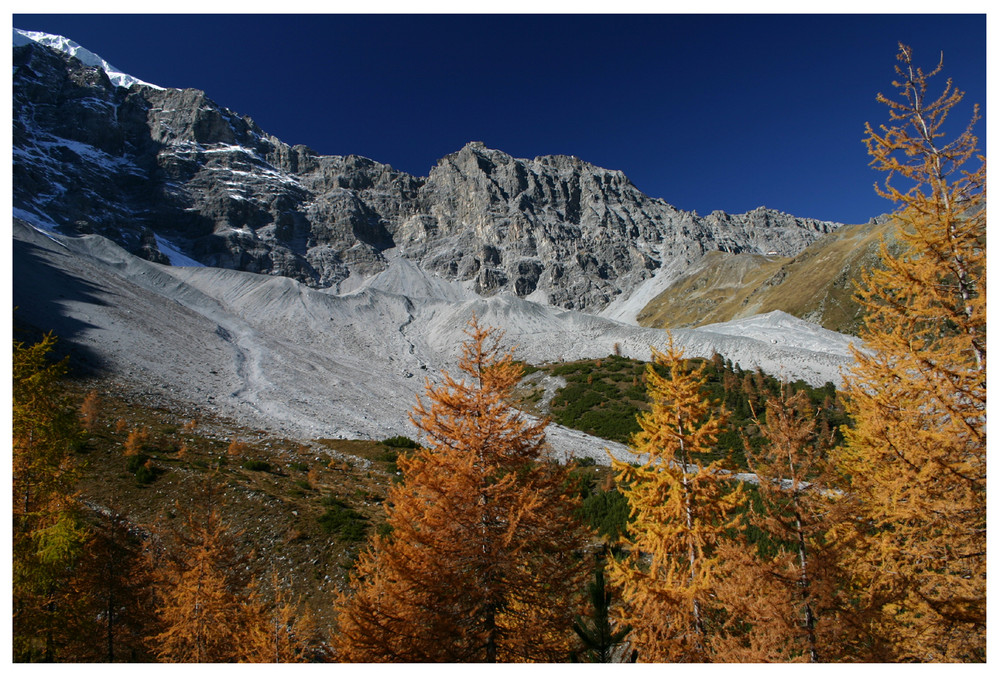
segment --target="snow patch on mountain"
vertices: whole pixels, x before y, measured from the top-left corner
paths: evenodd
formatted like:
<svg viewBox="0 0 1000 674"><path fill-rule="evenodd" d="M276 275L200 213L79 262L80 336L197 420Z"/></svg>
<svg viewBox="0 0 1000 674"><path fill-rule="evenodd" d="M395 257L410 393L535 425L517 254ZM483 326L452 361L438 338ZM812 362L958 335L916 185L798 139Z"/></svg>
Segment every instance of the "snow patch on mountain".
<svg viewBox="0 0 1000 674"><path fill-rule="evenodd" d="M14 207L13 209L13 217L18 218L30 224L35 229L44 233L56 231L57 225L53 221L42 214L28 211Z"/></svg>
<svg viewBox="0 0 1000 674"><path fill-rule="evenodd" d="M192 259L183 253L178 247L162 237L158 235L154 235L155 240L158 248L169 260L172 266L181 267L203 267L204 265Z"/></svg>
<svg viewBox="0 0 1000 674"><path fill-rule="evenodd" d="M87 65L101 68L115 85L126 88L136 84L162 90L165 88L144 81L121 71L93 52L83 47L74 41L65 37L36 31L29 31L13 28L13 46L21 46L34 42L57 50L74 57Z"/></svg>

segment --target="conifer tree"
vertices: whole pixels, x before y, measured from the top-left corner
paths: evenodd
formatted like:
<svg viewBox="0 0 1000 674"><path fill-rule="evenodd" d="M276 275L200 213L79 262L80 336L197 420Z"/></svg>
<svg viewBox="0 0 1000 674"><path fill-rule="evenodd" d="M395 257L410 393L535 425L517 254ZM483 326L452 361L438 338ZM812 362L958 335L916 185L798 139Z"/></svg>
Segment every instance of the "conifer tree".
<svg viewBox="0 0 1000 674"><path fill-rule="evenodd" d="M233 535L222 521L218 507L214 502L215 489L210 484L201 507L184 512L184 528L172 530L174 545L166 551L165 558L153 568L157 602L158 632L148 639L159 661L177 663L237 662L240 656L238 642L246 630L247 614L245 602L248 581L244 572L245 558L236 552Z"/></svg>
<svg viewBox="0 0 1000 674"><path fill-rule="evenodd" d="M265 600L256 581L251 583L248 597L245 603L247 615L246 626L237 644L239 662L268 663L285 663L308 662L325 656L320 630L311 611L292 599L290 589L281 586L276 571L272 570L270 581L273 597L271 601Z"/></svg>
<svg viewBox="0 0 1000 674"><path fill-rule="evenodd" d="M640 431L632 438L631 449L640 465L613 460L618 479L628 500L634 520L628 526L630 552L625 560L610 560L610 580L621 589L623 605L619 617L633 627L630 638L642 662L707 662L713 659L712 642L720 608L711 599L718 579L716 547L725 535L739 528L735 515L745 502L743 490L720 471L720 461L703 466L694 457L712 449L724 420L724 412L715 412L702 391L704 365L692 372L671 339L666 354L653 349L653 362L647 366L646 377L651 409L639 417ZM654 363L670 370L666 377L658 373Z"/></svg>
<svg viewBox="0 0 1000 674"><path fill-rule="evenodd" d="M425 448L399 460L404 480L391 491L386 508L392 536L377 538L358 561L350 593L340 595L336 602L338 630L333 643L337 658L352 661L555 661L568 659L575 646L572 628L584 571L578 554L585 536L572 512L578 503L564 492L566 469L546 460L544 442L545 421L532 422L511 406L511 393L522 371L500 347L501 333L482 327L472 318L458 367L466 377L459 382L444 372L442 385L427 384L426 401L419 401L410 418L423 433Z"/></svg>
<svg viewBox="0 0 1000 674"><path fill-rule="evenodd" d="M888 658L921 661L981 660L985 658L986 529L986 379L985 158L978 155L973 127L978 119L978 107L964 132L946 143L944 121L964 95L948 81L937 100L927 98L928 80L942 69L941 63L929 74L914 65L910 48L900 44L896 100L880 95L877 99L888 106L892 124L877 131L868 125L866 142L875 168L889 174L878 192L899 204L896 215L907 250L896 259L882 250L883 269L868 274L858 296L866 309L863 329L864 349L855 351L856 362L848 382L848 409L856 426L845 430L847 444L835 459L846 480L845 497L856 516L850 525L837 528L838 543L858 594L854 603L869 625L865 646L882 648Z"/></svg>
<svg viewBox="0 0 1000 674"><path fill-rule="evenodd" d="M153 658L145 641L156 621L152 601L152 570L149 556L145 552L139 532L122 514L112 511L91 516L96 519L90 527L91 535L82 553L79 568L70 582L76 593L85 599L67 629L76 637L76 649L69 659L77 661L112 662L149 662Z"/></svg>
<svg viewBox="0 0 1000 674"><path fill-rule="evenodd" d="M711 640L713 657L716 662L809 662L809 652L801 644L802 627L794 587L785 582L785 577L796 571L794 565L788 565L788 555L762 558L753 545L747 545L745 538L725 539L716 550L717 568L713 598L724 610L719 613L719 621Z"/></svg>
<svg viewBox="0 0 1000 674"><path fill-rule="evenodd" d="M757 475L760 506L753 510L749 521L766 535L767 550L762 552L764 559L747 561L749 573L758 572L756 581L742 581L745 605L737 612L746 623L753 626L744 636L763 660L800 660L816 662L834 658L832 639L822 639L819 634L829 635L834 599L835 567L824 536L830 526L832 509L822 480L825 468L823 460L833 441L831 433L820 428L804 390L791 395L787 384L779 396L767 399L763 421L755 419L765 442L755 451L748 440L743 440L749 467Z"/></svg>
<svg viewBox="0 0 1000 674"><path fill-rule="evenodd" d="M628 624L617 628L612 619L610 610L613 594L610 587L606 585L604 572L599 564L594 568L594 579L587 587L592 612L586 620L578 618L574 624L574 630L580 638L584 646L581 655L586 657L587 661L598 663L612 663L626 636L632 630Z"/></svg>
<svg viewBox="0 0 1000 674"><path fill-rule="evenodd" d="M13 652L15 661L54 660L67 633L65 626L73 615L75 599L68 584L87 538L85 529L80 522L73 496L75 469L70 447L79 435L78 418L62 391L60 381L66 370L66 360L54 364L48 359L57 340L49 333L32 346L15 340L13 345L12 390L12 526Z"/></svg>
<svg viewBox="0 0 1000 674"><path fill-rule="evenodd" d="M100 406L99 398L95 390L90 390L85 397L80 406L80 415L81 425L85 431L89 432L93 431L98 419Z"/></svg>

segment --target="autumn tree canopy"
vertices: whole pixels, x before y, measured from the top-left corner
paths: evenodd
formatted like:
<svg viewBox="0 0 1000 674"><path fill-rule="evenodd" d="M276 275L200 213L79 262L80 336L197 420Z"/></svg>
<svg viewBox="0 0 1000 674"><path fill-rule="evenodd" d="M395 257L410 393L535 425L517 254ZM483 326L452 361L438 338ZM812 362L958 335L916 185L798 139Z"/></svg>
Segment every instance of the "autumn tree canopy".
<svg viewBox="0 0 1000 674"><path fill-rule="evenodd" d="M757 555L746 563L750 578L728 584L733 593L731 604L743 604L736 613L752 627L740 638L758 661L795 661L820 662L835 659L840 653L835 644L839 637L840 617L835 611L837 570L825 535L836 516L836 500L829 492L824 458L833 444L832 432L821 426L804 390L791 394L791 387L785 384L777 397L768 398L755 424L764 442L757 449L745 438L744 443L749 467L757 477L758 500L748 519L762 534L762 544L755 546Z"/></svg>
<svg viewBox="0 0 1000 674"><path fill-rule="evenodd" d="M77 600L68 583L87 538L85 527L81 524L73 496L76 473L72 447L80 431L77 416L62 392L60 381L66 371L66 361L53 362L49 359L57 339L49 333L34 345L14 341L12 371L12 541L13 545L12 566L14 657L16 661L55 660L59 649L72 635L66 627L72 618Z"/></svg>
<svg viewBox="0 0 1000 674"><path fill-rule="evenodd" d="M888 174L879 192L896 203L900 235L909 248L897 258L882 252L883 267L868 274L858 295L867 310L862 333L864 347L855 351L856 363L847 381L848 409L856 425L846 430L847 443L835 456L855 518L836 531L857 594L854 605L865 613L870 629L859 648L881 648L888 659L924 661L980 660L985 658L986 538L986 263L985 158L979 154L973 128L978 118L978 107L965 131L948 141L946 119L964 95L947 81L941 95L932 101L927 92L930 79L942 71L941 63L927 74L914 64L910 48L900 44L895 97L878 96L889 108L890 124L867 128L866 142L875 168Z"/></svg>
<svg viewBox="0 0 1000 674"><path fill-rule="evenodd" d="M703 466L694 455L711 451L723 422L722 413L716 412L701 390L704 365L692 372L672 341L665 353L653 349L653 362L647 366L646 377L651 410L639 417L641 431L634 436L631 449L639 465L618 461L612 462L635 519L627 525L630 539L621 541L631 549L625 560L610 559L609 578L622 592L621 619L634 627L629 636L641 662L708 662L713 660L711 637L718 619L712 593L719 576L715 550L726 533L737 529L736 516L746 500L741 488L720 471L720 461ZM668 375L660 375L653 363L667 367Z"/></svg>
<svg viewBox="0 0 1000 674"><path fill-rule="evenodd" d="M248 557L237 550L236 535L223 521L220 506L219 488L210 476L199 490L194 507L181 509L183 518L180 525L169 529L166 537L170 543L153 563L157 626L148 641L159 662L177 663L207 663L273 661L274 649L267 646L271 630L270 616L247 571Z"/></svg>
<svg viewBox="0 0 1000 674"><path fill-rule="evenodd" d="M391 490L386 511L392 534L375 540L358 561L350 591L337 598L336 657L351 661L455 661L482 662L567 660L574 647L573 623L585 572L578 553L586 539L572 512L577 503L564 492L565 469L547 460L544 447L545 421L532 421L511 406L512 390L522 370L500 346L501 333L479 325L475 318L470 322L458 367L466 378L459 380L444 372L442 385L427 384L425 400L420 400L410 415L427 446L399 462L404 480Z"/></svg>

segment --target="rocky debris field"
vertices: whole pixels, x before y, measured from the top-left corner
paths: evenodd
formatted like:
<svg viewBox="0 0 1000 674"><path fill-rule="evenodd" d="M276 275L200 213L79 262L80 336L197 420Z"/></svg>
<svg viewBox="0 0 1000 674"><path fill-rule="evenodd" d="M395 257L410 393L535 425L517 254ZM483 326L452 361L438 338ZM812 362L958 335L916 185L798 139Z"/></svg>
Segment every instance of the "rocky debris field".
<svg viewBox="0 0 1000 674"><path fill-rule="evenodd" d="M339 296L311 288L290 279L215 268L165 266L137 258L100 236L61 237L15 222L14 251L14 302L18 321L54 332L74 348L77 364L124 383L152 401L164 397L286 437L376 439L413 433L407 414L426 385L455 368L468 321L476 314L481 323L506 330L505 341L521 360L534 364L618 354L648 360L651 347L663 348L667 333L531 302L506 293L483 299L460 285L427 274L404 260L391 261L388 271L350 293ZM710 357L715 351L748 369L757 368L791 380L802 379L816 385L840 381L842 369L849 364L849 338L776 312L739 321L673 332L674 340L692 356ZM562 456L589 456L606 463L605 442L556 426L548 434L554 450ZM408 287L423 288L422 297L402 294Z"/></svg>

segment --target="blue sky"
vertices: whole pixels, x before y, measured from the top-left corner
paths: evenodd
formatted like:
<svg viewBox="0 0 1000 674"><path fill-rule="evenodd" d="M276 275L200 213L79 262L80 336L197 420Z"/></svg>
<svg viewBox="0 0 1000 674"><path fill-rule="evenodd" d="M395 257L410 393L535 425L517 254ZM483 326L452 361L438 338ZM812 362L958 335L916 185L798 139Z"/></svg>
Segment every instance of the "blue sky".
<svg viewBox="0 0 1000 674"><path fill-rule="evenodd" d="M123 71L161 86L202 88L215 102L252 117L264 129L290 144L306 144L322 154L360 154L416 175L426 175L437 160L474 139L518 157L568 153L600 166L621 170L644 192L686 210L743 212L762 205L801 216L858 224L893 207L873 193L872 183L880 176L870 169L862 140L865 122L884 123L889 115L874 99L877 92L891 93L897 41L912 45L917 63L930 70L944 52L944 75L969 94L954 116L956 128L967 123L974 102L986 104L986 15L13 15L14 27L66 35ZM977 128L985 153L985 121Z"/></svg>

